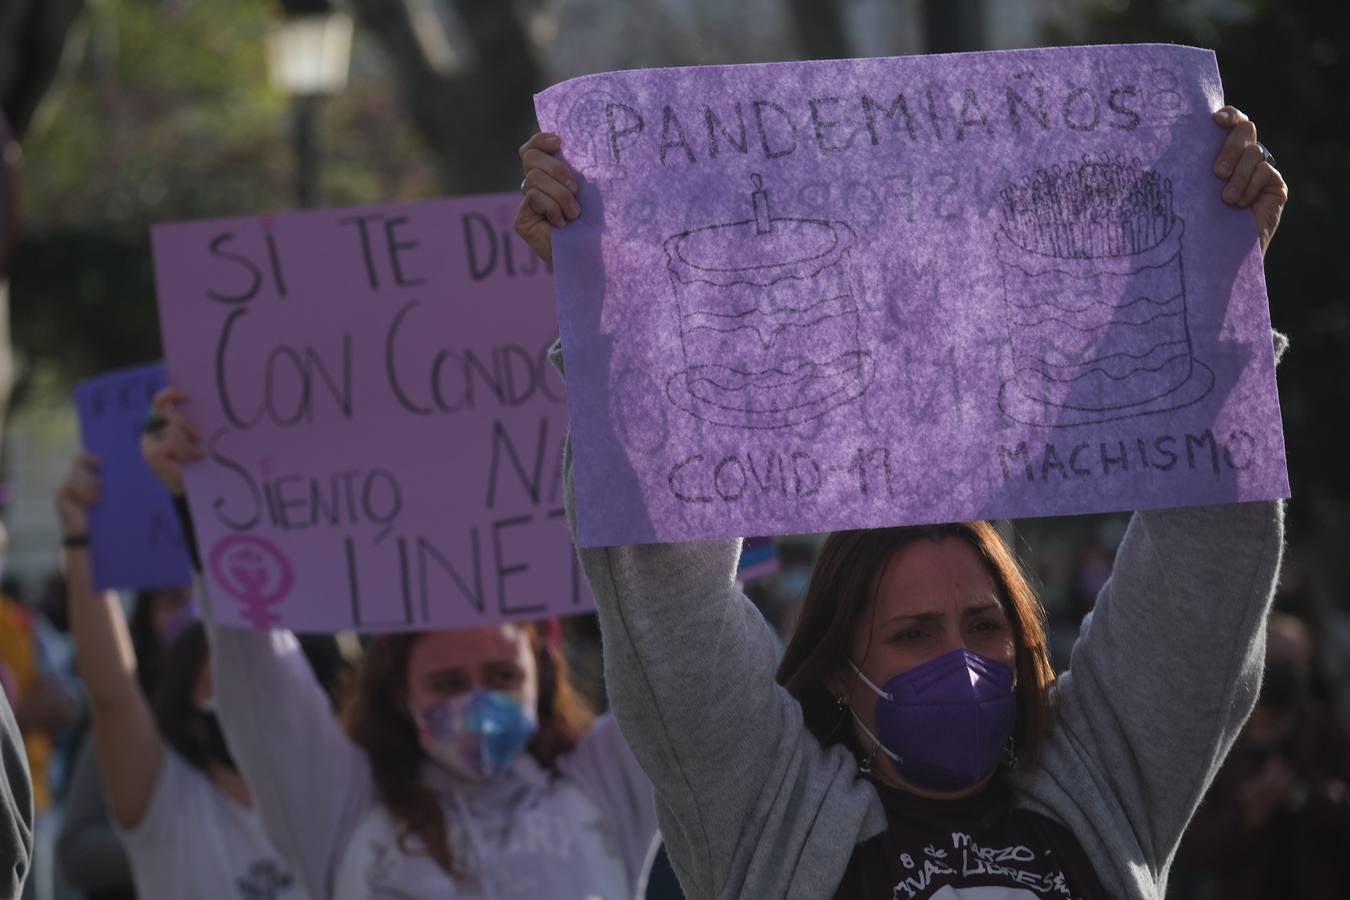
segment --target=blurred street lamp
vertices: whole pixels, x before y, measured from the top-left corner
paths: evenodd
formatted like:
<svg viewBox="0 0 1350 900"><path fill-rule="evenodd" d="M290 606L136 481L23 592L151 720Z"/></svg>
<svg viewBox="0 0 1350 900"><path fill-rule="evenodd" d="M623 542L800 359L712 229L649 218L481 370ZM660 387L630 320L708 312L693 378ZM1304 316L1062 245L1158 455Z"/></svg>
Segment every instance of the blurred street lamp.
<svg viewBox="0 0 1350 900"><path fill-rule="evenodd" d="M268 36L268 66L272 83L291 98L296 172L296 205L301 208L313 206L317 202L319 160L315 124L321 99L338 93L346 87L353 31L352 19L347 15L334 10L325 3L286 3L287 16Z"/></svg>
<svg viewBox="0 0 1350 900"><path fill-rule="evenodd" d="M923 8L927 53L965 52L985 49L984 0L925 0Z"/></svg>

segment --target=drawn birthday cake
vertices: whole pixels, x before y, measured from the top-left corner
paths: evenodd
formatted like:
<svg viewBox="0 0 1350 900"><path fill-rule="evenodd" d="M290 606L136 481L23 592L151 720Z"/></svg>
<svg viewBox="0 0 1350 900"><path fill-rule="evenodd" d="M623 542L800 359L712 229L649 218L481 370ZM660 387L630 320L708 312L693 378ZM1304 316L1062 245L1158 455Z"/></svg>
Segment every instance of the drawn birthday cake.
<svg viewBox="0 0 1350 900"><path fill-rule="evenodd" d="M1002 387L999 404L1010 418L1028 424L1068 426L1171 411L1200 401L1213 387L1213 373L1194 356L1188 320L1182 251L1184 221L1174 213L1171 182L1134 160L1085 157L1066 166L1040 170L1006 187L1001 194L1003 220L997 239L1011 342L1013 371Z"/></svg>
<svg viewBox="0 0 1350 900"><path fill-rule="evenodd" d="M695 417L721 425L766 429L787 427L818 417L862 395L872 380L873 358L862 346L853 257L857 238L848 224L836 221L772 216L760 175L754 175L753 218L694 229L673 236L664 241L668 268L678 306L684 367L670 378L666 390L671 401Z"/></svg>

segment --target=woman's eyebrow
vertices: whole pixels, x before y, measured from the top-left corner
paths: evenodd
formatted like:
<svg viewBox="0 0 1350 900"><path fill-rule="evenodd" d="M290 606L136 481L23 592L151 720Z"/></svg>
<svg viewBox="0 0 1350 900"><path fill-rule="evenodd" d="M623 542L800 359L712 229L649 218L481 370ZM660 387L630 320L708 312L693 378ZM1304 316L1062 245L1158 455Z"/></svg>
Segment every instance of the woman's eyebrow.
<svg viewBox="0 0 1350 900"><path fill-rule="evenodd" d="M882 625L888 625L895 622L902 621L930 622L942 620L945 616L945 612L941 611L927 611L919 613L901 613L892 616L883 621Z"/></svg>
<svg viewBox="0 0 1350 900"><path fill-rule="evenodd" d="M445 677L463 677L466 673L465 667L460 666L454 666L429 670L422 677L426 680L438 679Z"/></svg>
<svg viewBox="0 0 1350 900"><path fill-rule="evenodd" d="M900 621L933 622L943 620L946 616L945 611L926 611L915 613L902 613L894 615L884 620L882 624L887 625ZM963 618L977 615L1001 608L1001 604L996 601L991 602L965 608L960 614Z"/></svg>

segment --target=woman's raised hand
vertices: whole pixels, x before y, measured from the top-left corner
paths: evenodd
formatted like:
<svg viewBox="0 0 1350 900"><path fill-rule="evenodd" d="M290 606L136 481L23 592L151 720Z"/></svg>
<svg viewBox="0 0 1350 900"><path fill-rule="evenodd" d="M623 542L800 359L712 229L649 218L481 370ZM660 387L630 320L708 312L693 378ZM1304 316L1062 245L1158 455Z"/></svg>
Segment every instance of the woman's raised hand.
<svg viewBox="0 0 1350 900"><path fill-rule="evenodd" d="M91 453L82 452L75 458L67 475L57 492L55 499L56 510L62 534L68 537L86 537L88 532L88 510L98 502L101 492L101 484L98 470L99 459Z"/></svg>
<svg viewBox="0 0 1350 900"><path fill-rule="evenodd" d="M1261 249L1264 254L1278 227L1289 194L1287 185L1258 142L1255 124L1243 113L1233 106L1225 106L1213 113L1214 121L1229 132L1224 144L1213 165L1215 175L1227 181L1222 193L1223 202L1242 208L1251 208L1257 225Z"/></svg>
<svg viewBox="0 0 1350 900"><path fill-rule="evenodd" d="M156 394L140 440L142 456L152 473L177 497L183 494L182 466L200 460L204 457L199 428L180 410L187 397L181 390L169 386Z"/></svg>
<svg viewBox="0 0 1350 900"><path fill-rule="evenodd" d="M567 165L554 156L561 148L560 136L550 133L537 133L518 150L524 177L521 184L522 197L515 220L515 230L548 265L552 266L551 229L563 227L580 216L581 210L577 200L578 184L575 176Z"/></svg>

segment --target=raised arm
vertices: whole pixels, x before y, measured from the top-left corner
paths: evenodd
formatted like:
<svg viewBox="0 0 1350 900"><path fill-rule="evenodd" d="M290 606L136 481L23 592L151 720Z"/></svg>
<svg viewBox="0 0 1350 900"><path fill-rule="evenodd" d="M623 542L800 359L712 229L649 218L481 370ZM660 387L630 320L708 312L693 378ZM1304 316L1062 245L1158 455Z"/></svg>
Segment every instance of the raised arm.
<svg viewBox="0 0 1350 900"><path fill-rule="evenodd" d="M605 648L605 677L613 709L635 757L654 784L662 834L675 867L690 897L747 897L747 885L792 887L795 896L828 896L843 875L848 856L816 857L822 840L812 829L818 817L836 829L855 829L855 843L885 828L873 789L857 777L857 763L842 747L826 751L805 729L799 704L774 681L776 649L769 625L734 583L740 540L580 549L582 565L596 598ZM575 533L571 444L566 446L566 507Z"/></svg>
<svg viewBox="0 0 1350 900"><path fill-rule="evenodd" d="M643 870L658 832L652 783L635 759L613 715L604 715L597 719L573 753L560 762L560 766L603 811L616 836L630 878L635 885Z"/></svg>
<svg viewBox="0 0 1350 900"><path fill-rule="evenodd" d="M1077 833L1097 834L1101 823L1092 819L1104 808L1133 829L1134 848L1104 847L1096 863L1121 871L1142 863L1157 877L1167 868L1188 822L1255 702L1264 658L1264 624L1275 587L1283 541L1283 505L1268 502L1137 513L1131 521L1112 574L1083 628L1066 675L1059 680L1056 730L1047 750L1036 793L1056 798L1054 807Z"/></svg>
<svg viewBox="0 0 1350 900"><path fill-rule="evenodd" d="M222 727L241 773L249 786L269 839L298 875L309 897L319 900L334 895L333 876L350 837L376 798L368 759L340 728L328 697L313 674L294 635L288 631L258 631L223 627L215 622L209 597L205 597L204 611L211 648L213 684ZM182 393L169 388L154 399L155 428L141 440L146 463L175 496L183 495L182 466L202 459L199 432L179 408L186 398ZM185 533L191 535L191 522L184 522Z"/></svg>
<svg viewBox="0 0 1350 900"><path fill-rule="evenodd" d="M56 498L58 518L66 541L65 572L68 588L71 627L78 671L86 687L92 722L92 739L112 819L127 830L137 825L145 815L164 760L164 747L153 715L137 681L135 653L120 602L115 593L95 591L88 544L88 509L99 500L100 488L97 459L87 452L77 457Z"/></svg>
<svg viewBox="0 0 1350 900"><path fill-rule="evenodd" d="M776 651L770 628L734 582L741 542L725 541L583 549L579 555L597 601L604 642L606 680L614 712L637 760L654 784L662 833L671 858L690 897L741 897L752 883L762 897L786 896L829 896L842 876L848 857L823 858L812 828L827 804L835 806L827 817L835 830L853 828L861 840L885 827L872 789L856 779L857 765L842 748L827 752L804 728L799 704L775 683ZM545 261L551 261L551 230L579 217L574 175L554 155L562 146L556 135L537 135L520 149L526 189L516 220L516 230ZM566 507L575 536L575 511L570 440L565 451ZM555 347L553 362L562 368L561 349Z"/></svg>
<svg viewBox="0 0 1350 900"><path fill-rule="evenodd" d="M1118 872L1125 881L1135 877L1127 870L1143 865L1159 880L1170 862L1186 826L1255 703L1264 657L1265 621L1274 592L1283 546L1283 504L1272 501L1136 513L1131 522L1111 576L1087 620L1058 689L1058 727L1033 788L1081 835L1099 870ZM1263 252L1277 229L1289 190L1256 141L1256 128L1242 112L1228 106L1214 113L1215 123L1229 132L1213 167L1225 203L1252 211ZM1136 845L1130 848L1102 846L1100 812L1105 808L1130 827Z"/></svg>

